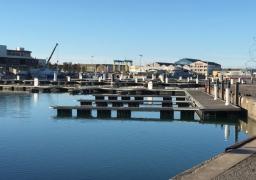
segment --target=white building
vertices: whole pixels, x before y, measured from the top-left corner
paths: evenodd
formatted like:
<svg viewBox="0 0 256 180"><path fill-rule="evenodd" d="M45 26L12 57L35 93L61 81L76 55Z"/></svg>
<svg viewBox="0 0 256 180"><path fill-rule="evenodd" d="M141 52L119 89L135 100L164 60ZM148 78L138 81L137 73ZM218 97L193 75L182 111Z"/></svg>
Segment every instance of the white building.
<svg viewBox="0 0 256 180"><path fill-rule="evenodd" d="M197 74L206 75L211 75L214 70L221 70L221 65L213 62L197 61L195 62L190 64L190 69L193 73Z"/></svg>

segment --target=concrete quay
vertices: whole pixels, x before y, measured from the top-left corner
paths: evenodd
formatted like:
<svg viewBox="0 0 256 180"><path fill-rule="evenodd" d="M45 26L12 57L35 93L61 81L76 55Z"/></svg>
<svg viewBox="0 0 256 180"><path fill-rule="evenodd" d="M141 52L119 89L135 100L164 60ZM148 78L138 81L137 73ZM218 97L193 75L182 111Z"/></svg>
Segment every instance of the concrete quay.
<svg viewBox="0 0 256 180"><path fill-rule="evenodd" d="M256 179L256 141L254 136L251 141L247 140L243 145L238 148L232 149L231 151L225 152L214 157L188 170L170 179L171 180L251 180Z"/></svg>

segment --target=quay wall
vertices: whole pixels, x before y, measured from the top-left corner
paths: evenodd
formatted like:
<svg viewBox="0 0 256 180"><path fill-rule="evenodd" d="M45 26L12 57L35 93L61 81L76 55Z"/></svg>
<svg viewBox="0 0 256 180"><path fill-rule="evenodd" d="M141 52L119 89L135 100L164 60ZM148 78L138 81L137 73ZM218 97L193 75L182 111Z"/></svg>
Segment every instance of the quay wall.
<svg viewBox="0 0 256 180"><path fill-rule="evenodd" d="M235 94L236 93L232 92L230 94L230 103L234 104L234 105L236 104L242 109L242 113L247 116L247 117L251 119L256 120L256 96L255 96L244 94L239 93L238 100L237 104L235 101L236 100L235 95ZM227 102L226 101L226 95L225 88L223 92L224 94L223 98L224 96L223 103ZM218 98L221 99L222 97L222 92L220 89L218 92ZM210 87L210 94L213 95L214 95L214 88L212 87ZM205 90L205 92L208 93L208 88L206 85ZM256 86L255 87L256 89Z"/></svg>

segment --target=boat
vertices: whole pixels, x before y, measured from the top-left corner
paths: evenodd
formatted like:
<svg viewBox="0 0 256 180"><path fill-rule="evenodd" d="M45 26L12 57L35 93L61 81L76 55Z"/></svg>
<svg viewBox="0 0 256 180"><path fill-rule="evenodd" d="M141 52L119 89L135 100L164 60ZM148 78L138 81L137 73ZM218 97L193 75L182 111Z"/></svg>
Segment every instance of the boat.
<svg viewBox="0 0 256 180"><path fill-rule="evenodd" d="M34 69L30 69L30 74L32 78L37 78L41 80L53 80L54 78L54 73L57 77L57 79L64 78L66 77L66 75L58 70L59 69L49 69L48 66L49 63L53 54L54 53L56 48L58 45L58 44L57 42L49 58L46 63L46 66L42 68Z"/></svg>
<svg viewBox="0 0 256 180"><path fill-rule="evenodd" d="M55 69L44 68L40 68L38 69L30 69L30 74L32 78L37 78L41 80L53 80L54 78L54 74L56 74L57 78L57 79L61 79L66 78L66 74L61 72L60 71L56 69L54 70Z"/></svg>

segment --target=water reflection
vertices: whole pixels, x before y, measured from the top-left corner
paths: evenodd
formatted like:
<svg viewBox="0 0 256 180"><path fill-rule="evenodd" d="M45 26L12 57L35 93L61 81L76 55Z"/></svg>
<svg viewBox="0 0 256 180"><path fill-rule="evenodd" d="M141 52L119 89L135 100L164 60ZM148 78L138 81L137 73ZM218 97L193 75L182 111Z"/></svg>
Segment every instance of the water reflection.
<svg viewBox="0 0 256 180"><path fill-rule="evenodd" d="M225 131L224 135L226 141L229 137L230 132L229 125L225 125L225 130L224 133Z"/></svg>
<svg viewBox="0 0 256 180"><path fill-rule="evenodd" d="M241 130L245 132L245 133L251 137L256 135L256 121L251 119L240 119L239 121Z"/></svg>
<svg viewBox="0 0 256 180"><path fill-rule="evenodd" d="M39 95L38 93L34 93L33 95L34 99L34 104L36 105L38 103Z"/></svg>
<svg viewBox="0 0 256 180"><path fill-rule="evenodd" d="M250 124L247 124L246 122L236 118L232 118L218 119L214 118L205 120L188 119L182 118L184 119L163 119L155 117L146 117L145 112L142 112L141 116L139 117L123 118L118 118L117 116L106 118L101 118L96 116L97 113L95 109L94 111L93 116L84 118L82 117L75 117L77 116L70 117L56 116L52 116L49 118L57 122L59 120L77 120L82 123L92 120L95 121L95 120L110 121L134 121L155 122L163 122L184 123L190 123L201 124L206 125L211 124L216 128L220 127L222 130L224 134L223 135L223 139L227 142L230 138L230 134L234 135L234 143L237 143L239 140L239 134L240 130L242 130L246 133L251 136L254 136L249 134L247 128L252 129L255 135L256 135L256 130L254 130L256 127L256 122L254 121L250 121L249 120ZM231 133L231 128L233 132Z"/></svg>

